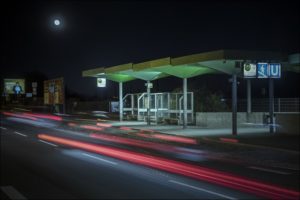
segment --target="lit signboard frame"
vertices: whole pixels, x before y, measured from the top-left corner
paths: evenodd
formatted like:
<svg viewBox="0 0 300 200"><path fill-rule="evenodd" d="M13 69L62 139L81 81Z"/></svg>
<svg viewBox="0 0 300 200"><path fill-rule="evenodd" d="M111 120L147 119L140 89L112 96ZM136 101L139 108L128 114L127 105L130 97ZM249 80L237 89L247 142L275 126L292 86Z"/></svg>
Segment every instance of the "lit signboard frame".
<svg viewBox="0 0 300 200"><path fill-rule="evenodd" d="M257 63L257 78L281 78L281 64L279 63Z"/></svg>
<svg viewBox="0 0 300 200"><path fill-rule="evenodd" d="M26 89L25 86L25 79L4 79L4 89L6 94L16 94L14 90L14 87L16 84L18 82L21 88L20 94L25 94Z"/></svg>
<svg viewBox="0 0 300 200"><path fill-rule="evenodd" d="M256 64L252 63L244 63L243 68L243 77L246 78L256 78L257 76L257 68Z"/></svg>
<svg viewBox="0 0 300 200"><path fill-rule="evenodd" d="M64 79L62 78L56 78L58 79L53 79L44 81L44 104L47 105L60 104L64 104L65 100L64 93Z"/></svg>
<svg viewBox="0 0 300 200"><path fill-rule="evenodd" d="M97 78L97 87L106 87L106 78Z"/></svg>
<svg viewBox="0 0 300 200"><path fill-rule="evenodd" d="M272 78L281 78L281 64L279 63L270 63L269 66L269 77Z"/></svg>
<svg viewBox="0 0 300 200"><path fill-rule="evenodd" d="M265 78L269 78L269 64L267 63L257 63L257 78L263 78L261 79Z"/></svg>

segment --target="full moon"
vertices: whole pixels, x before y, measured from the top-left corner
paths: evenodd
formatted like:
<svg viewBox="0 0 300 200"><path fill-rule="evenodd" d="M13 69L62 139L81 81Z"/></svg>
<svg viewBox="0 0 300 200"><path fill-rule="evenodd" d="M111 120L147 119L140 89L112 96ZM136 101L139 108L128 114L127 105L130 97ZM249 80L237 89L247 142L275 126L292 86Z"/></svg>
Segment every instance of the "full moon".
<svg viewBox="0 0 300 200"><path fill-rule="evenodd" d="M58 26L60 25L60 20L56 19L55 18L54 23L57 27Z"/></svg>

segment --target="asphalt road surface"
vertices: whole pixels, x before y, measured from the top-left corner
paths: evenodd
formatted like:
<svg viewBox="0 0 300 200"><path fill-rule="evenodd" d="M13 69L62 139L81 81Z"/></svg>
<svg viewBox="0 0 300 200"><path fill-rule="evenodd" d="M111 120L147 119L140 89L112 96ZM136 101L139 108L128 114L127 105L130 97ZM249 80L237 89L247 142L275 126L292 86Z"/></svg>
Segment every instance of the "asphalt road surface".
<svg viewBox="0 0 300 200"><path fill-rule="evenodd" d="M263 197L221 185L196 179L180 174L141 164L101 154L75 147L44 140L38 137L39 134L47 134L59 137L68 135L68 137L78 141L89 142L90 138L85 138L83 133L79 131L71 130L66 126L58 125L50 121L36 122L29 119L16 118L12 116L10 117L1 117L1 199L97 199L184 199L260 199ZM112 144L113 148L118 148L118 144ZM107 145L107 143L100 143L96 145ZM261 171L258 173L270 173Z"/></svg>

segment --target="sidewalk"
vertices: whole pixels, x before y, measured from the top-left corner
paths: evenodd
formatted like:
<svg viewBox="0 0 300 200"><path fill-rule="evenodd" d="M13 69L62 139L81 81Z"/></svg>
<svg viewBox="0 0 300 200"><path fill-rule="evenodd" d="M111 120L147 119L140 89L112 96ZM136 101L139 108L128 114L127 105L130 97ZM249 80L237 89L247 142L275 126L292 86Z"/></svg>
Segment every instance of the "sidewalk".
<svg viewBox="0 0 300 200"><path fill-rule="evenodd" d="M153 131L167 134L190 137L196 138L202 141L223 143L235 145L245 145L250 147L265 148L273 148L277 150L296 152L300 153L299 152L299 134L285 134L275 133L271 134L268 127L256 127L238 128L238 132L237 135L232 135L232 131L231 128L210 129L201 127L193 126L189 126L184 130L182 126L174 125L152 125L148 126L146 122L129 121L117 122L115 121L110 123L114 126L122 126L129 127L133 129L146 131L153 132Z"/></svg>
<svg viewBox="0 0 300 200"><path fill-rule="evenodd" d="M246 163L252 166L263 166L268 168L287 169L295 170L298 174L299 166L299 134L282 134L278 133L270 134L268 127L238 128L238 135L232 135L230 128L216 129L210 129L193 126L189 126L184 130L182 126L174 125L153 125L147 126L146 122L134 122L126 121L124 122L112 122L112 126L127 127L139 131L139 130L149 134L156 132L180 136L184 136L196 138L198 142L198 148L211 151L215 155L221 159Z"/></svg>
<svg viewBox="0 0 300 200"><path fill-rule="evenodd" d="M151 130L163 133L193 137L202 136L223 135L229 135L233 134L231 128L214 129L210 129L201 127L193 126L189 126L188 125L186 129L183 129L183 127L179 125L157 125L153 124L148 126L146 122L132 121L124 121L122 122L112 122L110 123L114 126L125 126L130 127L136 129ZM264 127L254 128L248 127L250 128L238 128L238 133L241 134L248 134L253 133L251 134L260 133L268 133L269 130L268 127Z"/></svg>

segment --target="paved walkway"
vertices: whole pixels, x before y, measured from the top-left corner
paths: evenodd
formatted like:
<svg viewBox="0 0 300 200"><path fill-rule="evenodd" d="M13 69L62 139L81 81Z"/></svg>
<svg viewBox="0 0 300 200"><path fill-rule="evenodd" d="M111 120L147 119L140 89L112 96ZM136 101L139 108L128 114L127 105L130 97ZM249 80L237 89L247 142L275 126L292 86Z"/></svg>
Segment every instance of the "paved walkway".
<svg viewBox="0 0 300 200"><path fill-rule="evenodd" d="M223 159L226 158L230 160L242 160L250 163L264 166L281 167L299 170L299 148L294 147L298 142L298 138L287 136L280 134L269 134L269 127L258 126L252 127L238 128L238 137L229 137L232 136L231 128L210 129L196 126L189 126L185 129L177 125L153 125L147 126L146 122L139 122L126 121L122 122L109 122L116 126L120 126L129 127L135 129L150 130L169 134L193 137L201 137L201 144L205 144L206 149L213 143L213 149L219 151Z"/></svg>
<svg viewBox="0 0 300 200"><path fill-rule="evenodd" d="M148 126L146 122L129 121L126 121L122 122L112 122L111 124L114 126L124 126L136 129L150 130L157 131L163 133L178 135L191 136L191 137L195 136L199 136L226 135L230 135L233 133L232 132L231 128L222 128L216 129L206 128L195 126L189 126L185 129L184 130L182 126L176 125L152 125ZM261 134L268 134L269 129L267 128L269 127L265 127L259 126L261 127L252 127L238 128L238 134L248 135Z"/></svg>

